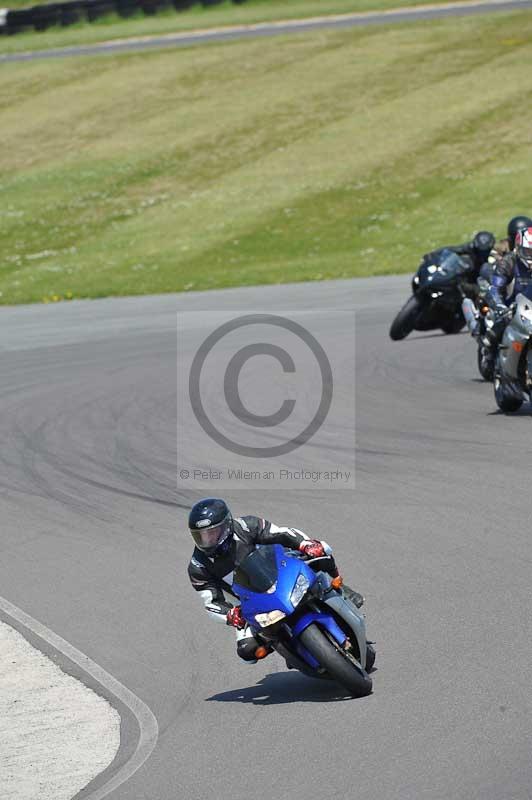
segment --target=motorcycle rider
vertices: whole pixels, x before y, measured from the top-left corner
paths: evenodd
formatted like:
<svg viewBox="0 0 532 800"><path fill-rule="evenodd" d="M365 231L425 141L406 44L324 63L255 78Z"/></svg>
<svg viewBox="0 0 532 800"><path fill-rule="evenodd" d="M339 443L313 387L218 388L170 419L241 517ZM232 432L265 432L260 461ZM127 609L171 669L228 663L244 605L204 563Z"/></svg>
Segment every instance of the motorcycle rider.
<svg viewBox="0 0 532 800"><path fill-rule="evenodd" d="M493 263L497 263L500 259L509 253L514 250L516 237L518 232L532 226L532 219L525 215L517 215L510 220L507 227L507 237L498 241L494 247L494 252L492 253Z"/></svg>
<svg viewBox="0 0 532 800"><path fill-rule="evenodd" d="M500 342L508 320L509 312L508 307L520 292L532 300L532 225L523 230L519 230L516 235L514 249L503 257L496 265L488 293L489 300L494 312L493 336ZM507 298L507 289L513 281L513 288L511 295Z"/></svg>
<svg viewBox="0 0 532 800"><path fill-rule="evenodd" d="M329 557L319 567L334 577L339 576L331 549L326 542L310 538L302 531L295 528L276 525L262 518L250 515L234 518L224 500L219 498L205 498L192 505L188 520L189 530L194 540L195 547L187 570L193 588L199 593L210 616L236 629L237 655L247 662L256 663L257 658L266 656L270 651L258 642L251 627L245 622L239 605L234 606L226 599L226 593L231 594L232 573L246 556L258 545L280 544L284 547L299 551L309 558ZM358 608L363 604L364 598L344 585L344 593Z"/></svg>
<svg viewBox="0 0 532 800"><path fill-rule="evenodd" d="M488 379L492 373L498 344L502 336L507 319L507 310L505 305L500 303L494 298L491 288L496 273L500 268L505 273L513 274L513 266L504 265L509 256L513 259L512 252L515 246L515 241L518 234L532 225L532 220L524 215L517 215L510 220L507 227L507 237L496 243L487 261L482 267L477 281L478 291L474 302L469 297L463 298L462 309L469 330L472 336L478 340L480 365L483 376ZM500 309L487 316L490 306L495 308L498 302ZM509 282L504 279L504 287ZM500 283L499 276L495 281ZM486 324L488 319L492 324Z"/></svg>

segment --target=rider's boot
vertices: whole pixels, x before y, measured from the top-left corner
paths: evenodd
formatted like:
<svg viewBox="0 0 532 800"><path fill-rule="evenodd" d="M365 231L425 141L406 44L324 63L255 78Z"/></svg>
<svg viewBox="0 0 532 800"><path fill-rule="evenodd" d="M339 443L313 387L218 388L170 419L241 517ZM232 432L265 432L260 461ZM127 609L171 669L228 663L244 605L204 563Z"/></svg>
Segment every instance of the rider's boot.
<svg viewBox="0 0 532 800"><path fill-rule="evenodd" d="M342 588L345 596L348 601L352 602L359 610L365 602L364 596L351 588L344 583Z"/></svg>
<svg viewBox="0 0 532 800"><path fill-rule="evenodd" d="M474 303L470 298L464 298L462 305L462 310L469 330L472 336L475 337L479 334L480 330L479 316L479 312Z"/></svg>

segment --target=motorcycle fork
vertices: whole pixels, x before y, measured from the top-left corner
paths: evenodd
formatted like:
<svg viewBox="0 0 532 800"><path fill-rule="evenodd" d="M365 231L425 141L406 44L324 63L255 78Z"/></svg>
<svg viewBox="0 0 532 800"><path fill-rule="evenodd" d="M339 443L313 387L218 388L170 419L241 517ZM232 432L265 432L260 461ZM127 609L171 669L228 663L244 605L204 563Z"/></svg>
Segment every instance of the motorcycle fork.
<svg viewBox="0 0 532 800"><path fill-rule="evenodd" d="M502 342L500 346L500 358L502 375L506 380L515 381L522 381L523 386L525 385L526 377L527 354L529 351L529 335L523 333L510 323L504 333Z"/></svg>
<svg viewBox="0 0 532 800"><path fill-rule="evenodd" d="M523 384L528 394L532 397L532 348L530 340L528 344L524 353L523 364L523 370L524 374L523 379Z"/></svg>

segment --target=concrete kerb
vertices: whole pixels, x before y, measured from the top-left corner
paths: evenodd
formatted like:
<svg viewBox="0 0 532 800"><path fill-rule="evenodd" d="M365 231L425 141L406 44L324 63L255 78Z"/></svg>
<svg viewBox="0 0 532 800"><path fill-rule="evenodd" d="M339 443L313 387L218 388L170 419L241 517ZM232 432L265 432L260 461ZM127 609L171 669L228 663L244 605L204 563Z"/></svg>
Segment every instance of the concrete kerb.
<svg viewBox="0 0 532 800"><path fill-rule="evenodd" d="M116 709L120 716L120 748L110 765L74 796L73 800L102 800L124 783L142 766L152 753L158 738L158 725L155 717L147 705L109 673L72 645L6 599L0 596L0 619L20 633L34 647L43 653L64 671L104 698Z"/></svg>

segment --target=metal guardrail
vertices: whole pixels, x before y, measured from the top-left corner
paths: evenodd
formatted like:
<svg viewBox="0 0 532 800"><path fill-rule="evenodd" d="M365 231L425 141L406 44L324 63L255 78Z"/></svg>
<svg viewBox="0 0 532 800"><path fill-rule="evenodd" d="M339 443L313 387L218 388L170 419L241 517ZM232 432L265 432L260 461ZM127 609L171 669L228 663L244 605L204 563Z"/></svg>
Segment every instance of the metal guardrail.
<svg viewBox="0 0 532 800"><path fill-rule="evenodd" d="M43 31L54 26L65 26L84 21L91 22L108 14L115 13L122 17L126 18L141 10L146 15L153 15L163 9L173 8L178 12L183 11L195 5L201 5L205 7L221 4L222 0L156 0L69 0L67 1L14 9L5 8L0 10L0 34L10 35L31 29L38 31ZM246 0L231 0L235 4L242 4Z"/></svg>

